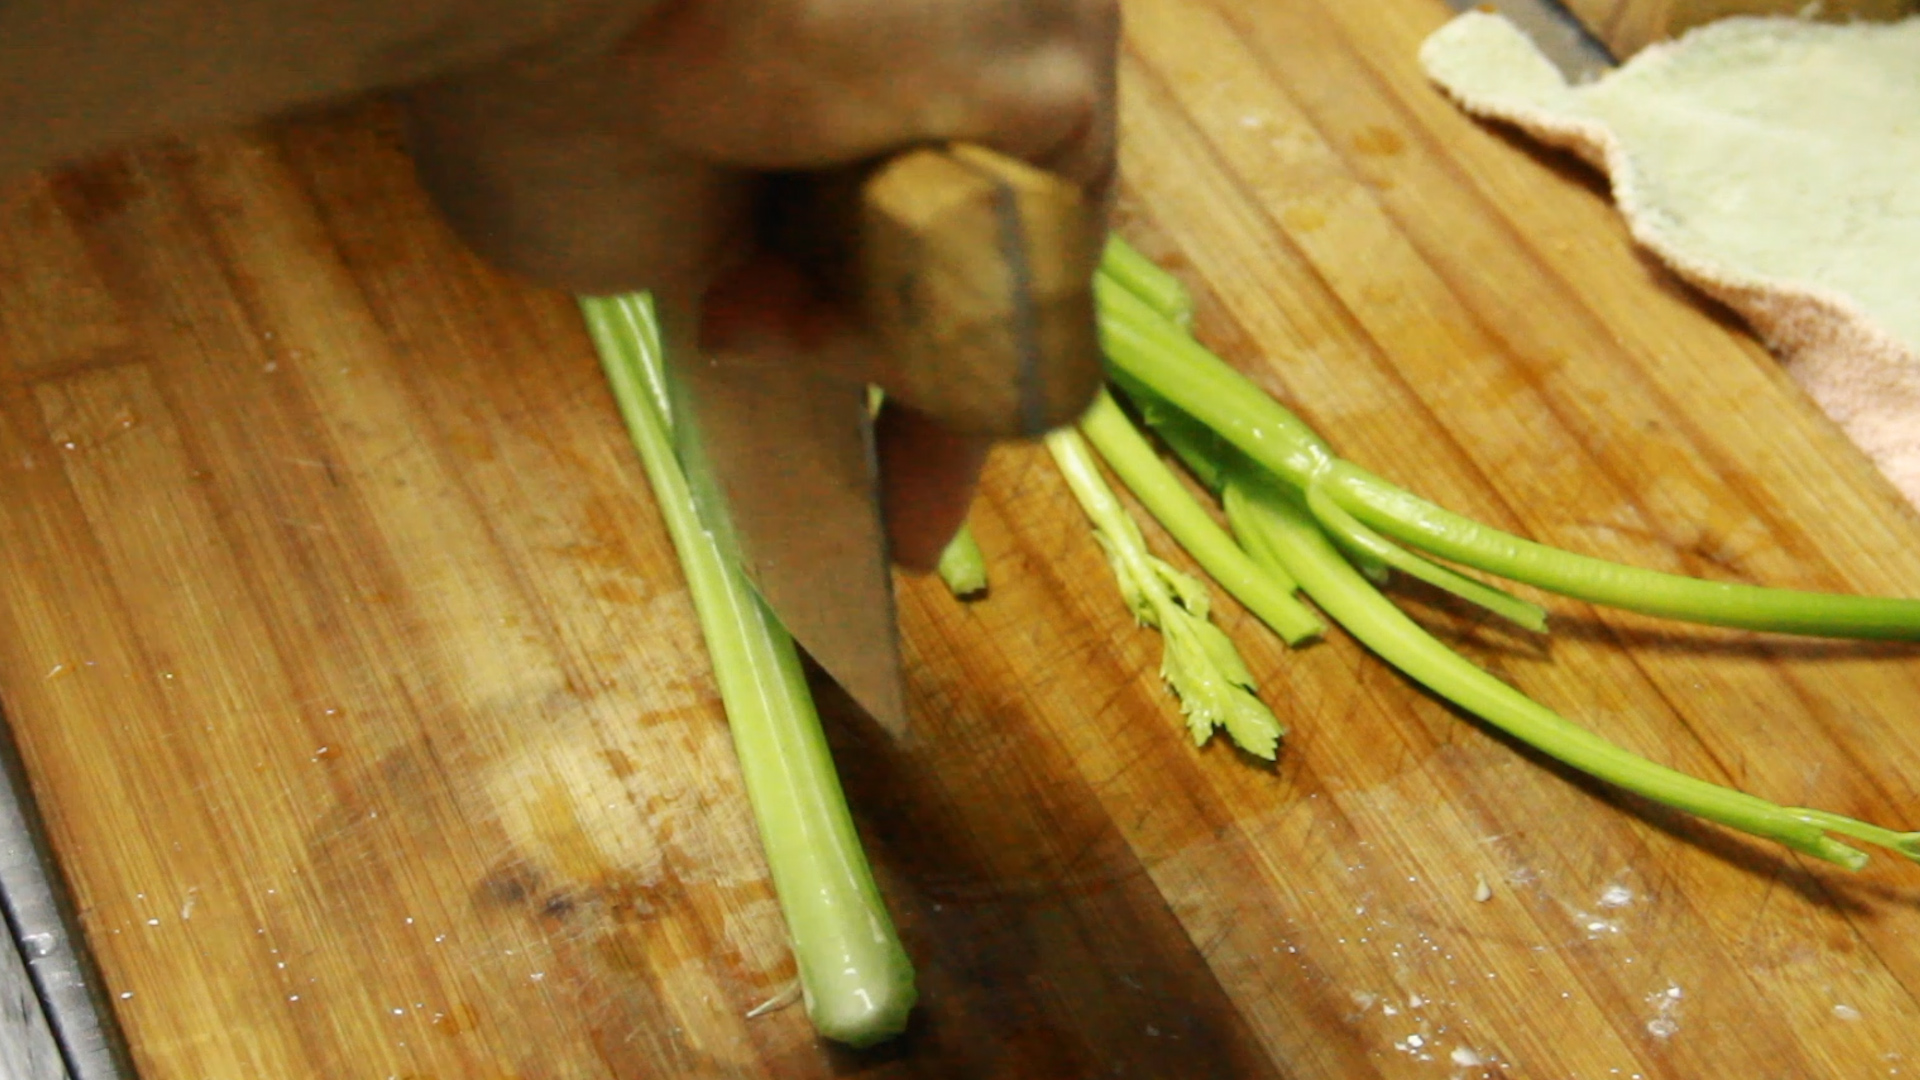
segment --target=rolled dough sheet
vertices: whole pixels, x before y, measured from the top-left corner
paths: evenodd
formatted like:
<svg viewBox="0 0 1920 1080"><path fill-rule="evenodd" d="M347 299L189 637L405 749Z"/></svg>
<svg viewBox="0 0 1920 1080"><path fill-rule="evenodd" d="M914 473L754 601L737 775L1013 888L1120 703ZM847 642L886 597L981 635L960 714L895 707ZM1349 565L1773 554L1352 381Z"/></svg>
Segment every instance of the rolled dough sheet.
<svg viewBox="0 0 1920 1080"><path fill-rule="evenodd" d="M1603 170L1635 238L1689 282L1738 311L1785 364L1792 377L1904 493L1920 508L1920 16L1896 23L1836 25L1789 18L1738 17L1717 22L1641 52L1625 65L1592 82L1572 86L1517 28L1499 15L1475 11L1461 15L1426 40L1419 57L1430 77L1470 114L1515 125L1543 143L1569 148Z"/></svg>

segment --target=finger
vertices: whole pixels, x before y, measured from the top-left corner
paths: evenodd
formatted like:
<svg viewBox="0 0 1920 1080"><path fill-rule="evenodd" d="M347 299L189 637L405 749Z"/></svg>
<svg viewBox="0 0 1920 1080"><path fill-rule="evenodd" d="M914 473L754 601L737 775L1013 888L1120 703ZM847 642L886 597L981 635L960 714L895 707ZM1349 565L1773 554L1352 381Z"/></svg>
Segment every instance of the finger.
<svg viewBox="0 0 1920 1080"><path fill-rule="evenodd" d="M761 169L809 169L865 158L914 142L960 139L983 142L1011 155L1061 168L1076 183L1095 183L1111 173L1110 141L1096 134L1109 128L1118 21L1114 0L896 0L881 4L833 3L822 0L710 0L676 5L634 32L621 55L642 90L633 100L653 131L691 153Z"/></svg>
<svg viewBox="0 0 1920 1080"><path fill-rule="evenodd" d="M700 304L699 351L710 362L722 362L735 367L803 364L817 376L852 385L875 383L884 372L869 333L846 313L824 300L801 270L781 257L760 251L724 270L706 291Z"/></svg>
<svg viewBox="0 0 1920 1080"><path fill-rule="evenodd" d="M880 463L882 504L893 560L904 569L919 573L932 571L944 549L964 523L991 445L988 440L954 434L923 415L903 406L889 404L883 409L875 430Z"/></svg>
<svg viewBox="0 0 1920 1080"><path fill-rule="evenodd" d="M746 176L689 156L629 128L610 128L569 112L570 91L508 69L437 82L414 90L408 97L409 135L420 178L453 227L471 247L497 265L547 284L590 295L651 289L663 302L689 310L729 259L746 247L745 223L751 188Z"/></svg>
<svg viewBox="0 0 1920 1080"><path fill-rule="evenodd" d="M651 80L639 97L649 131L687 152L763 168L806 169L867 157L911 143L943 139L975 140L1036 163L1079 185L1095 210L1093 237L1101 236L1114 181L1114 59L1119 23L1109 0L896 0L876 5L803 0L711 0L677 6L633 42L632 60ZM863 369L894 396L963 431L1028 432L1033 412L1023 398L1016 409L967 392L975 383L951 377L902 341L902 354ZM1100 375L1088 345L1045 358L1047 423L1074 416L1090 401ZM1076 245L1065 280L1092 278L1100 244ZM938 356L970 369L960 356L944 350Z"/></svg>
<svg viewBox="0 0 1920 1080"><path fill-rule="evenodd" d="M1103 222L1109 217L1117 183L1118 52L1121 32L1120 10L1117 4L1093 3L1083 15L1085 22L1079 31L1092 59L1094 84L1092 102L1080 126L1068 129L1056 145L1029 158L1032 162L1082 186Z"/></svg>

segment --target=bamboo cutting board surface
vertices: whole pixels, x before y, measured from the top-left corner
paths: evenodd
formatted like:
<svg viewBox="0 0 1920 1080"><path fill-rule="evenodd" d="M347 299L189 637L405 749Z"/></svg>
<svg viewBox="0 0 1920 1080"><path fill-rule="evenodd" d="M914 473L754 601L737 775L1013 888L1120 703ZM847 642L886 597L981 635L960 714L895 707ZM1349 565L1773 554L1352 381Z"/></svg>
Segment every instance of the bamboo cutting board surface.
<svg viewBox="0 0 1920 1080"><path fill-rule="evenodd" d="M369 109L111 159L44 178L6 206L0 248L0 692L119 1016L146 1080L534 1080L623 1077L1810 1077L1904 1075L1920 1065L1920 869L1883 856L1853 876L1585 785L1423 694L1343 636L1291 653L1224 599L1219 614L1293 732L1276 769L1256 768L1225 745L1192 749L1156 676L1158 640L1130 623L1061 480L1034 447L999 454L973 521L994 573L990 597L964 606L923 580L902 589L916 747L865 740L823 687L842 775L919 971L923 1001L908 1037L867 1055L822 1047L797 1008L746 1019L793 974L684 584L569 299L509 282L464 255L425 211L386 113ZM1298 408L1354 460L1450 506L1548 542L1664 569L1799 587L1920 595L1920 522L1738 328L1635 252L1588 174L1466 121L1422 81L1414 51L1449 12L1438 2L1128 0L1121 229L1195 288L1201 337ZM1414 590L1396 594L1445 639L1563 713L1659 760L1775 798L1898 824L1920 822L1920 658L1915 651L1687 629L1559 602L1550 639L1501 631Z"/></svg>

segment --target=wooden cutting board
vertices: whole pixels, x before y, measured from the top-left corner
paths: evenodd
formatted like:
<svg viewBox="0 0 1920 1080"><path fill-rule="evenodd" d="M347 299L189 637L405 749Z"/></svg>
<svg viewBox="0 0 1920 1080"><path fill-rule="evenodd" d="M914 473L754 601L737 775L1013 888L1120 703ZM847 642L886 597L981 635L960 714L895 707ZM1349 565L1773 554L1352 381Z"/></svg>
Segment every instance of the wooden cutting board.
<svg viewBox="0 0 1920 1080"><path fill-rule="evenodd" d="M995 580L990 597L964 606L923 580L902 591L917 748L877 746L830 717L848 790L920 974L924 1003L904 1040L862 1055L821 1046L797 1008L747 1020L793 973L677 564L568 298L513 283L463 255L425 209L386 113L368 109L116 158L49 176L6 206L0 242L0 691L120 1019L146 1080L702 1077L1810 1077L1906 1075L1920 1058L1920 869L1883 856L1855 876L1615 796L1545 763L1422 693L1343 636L1291 653L1228 601L1219 612L1294 734L1271 770L1218 745L1192 749L1155 674L1159 642L1118 606L1102 558L1043 452L1001 452L973 520ZM1790 586L1920 595L1920 522L1735 324L1636 253L1588 172L1466 121L1422 80L1415 48L1450 13L1436 0L1128 1L1121 231L1178 271L1200 297L1200 335L1303 412L1351 458L1455 508L1552 543L1661 568ZM1511 634L1408 590L1406 606L1464 652L1569 716L1659 760L1772 797L1900 824L1920 822L1920 654L1682 628L1559 602L1550 639Z"/></svg>

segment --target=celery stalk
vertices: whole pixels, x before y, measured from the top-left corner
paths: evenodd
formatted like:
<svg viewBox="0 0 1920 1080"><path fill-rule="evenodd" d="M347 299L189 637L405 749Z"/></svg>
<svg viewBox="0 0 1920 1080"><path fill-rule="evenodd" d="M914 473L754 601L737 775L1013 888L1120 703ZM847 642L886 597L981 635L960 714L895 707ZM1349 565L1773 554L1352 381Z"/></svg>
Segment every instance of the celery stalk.
<svg viewBox="0 0 1920 1080"><path fill-rule="evenodd" d="M581 299L581 308L626 426L642 461L687 576L775 889L787 924L808 1016L822 1036L854 1046L868 1046L902 1032L916 998L914 971L889 916L855 830L793 642L739 570L705 530L673 448L662 385L662 351L651 302L644 296Z"/></svg>
<svg viewBox="0 0 1920 1080"><path fill-rule="evenodd" d="M1193 557L1203 570L1291 645L1299 645L1322 635L1325 625L1293 595L1297 586L1290 580L1256 564L1198 503L1135 428L1109 394L1103 391L1080 421L1081 431L1131 492Z"/></svg>
<svg viewBox="0 0 1920 1080"><path fill-rule="evenodd" d="M1371 531L1310 485L1311 504L1321 524L1338 542L1359 571L1375 584L1385 584L1389 569L1398 569L1530 630L1545 631L1547 613L1538 606L1397 547ZM1239 450L1126 375L1116 372L1114 382L1124 389L1171 450L1207 486L1220 495L1229 481L1223 462L1241 457ZM1211 573L1218 574L1187 538L1176 530L1171 516L1186 517L1185 513L1171 506L1163 508L1143 495L1142 500ZM1255 579L1280 573L1270 564L1253 569ZM1237 582L1243 574L1235 569L1233 578L1222 582L1239 597ZM1291 594L1298 586L1282 576L1275 580ZM1114 465L1131 488L1134 482L1127 469Z"/></svg>
<svg viewBox="0 0 1920 1080"><path fill-rule="evenodd" d="M1315 482L1306 488L1307 506L1323 530L1344 549L1356 563L1365 560L1396 570L1467 600L1528 630L1545 632L1547 613L1540 606L1420 557L1393 544L1353 517L1325 492L1325 484Z"/></svg>
<svg viewBox="0 0 1920 1080"><path fill-rule="evenodd" d="M1300 582L1310 597L1344 628L1396 668L1438 694L1536 748L1585 773L1642 796L1857 871L1867 863L1867 855L1826 835L1830 831L1888 848L1920 862L1920 833L1902 833L1821 811L1782 806L1648 761L1566 720L1447 648L1385 599L1351 568L1318 526L1297 491L1287 491L1271 479L1250 475L1245 481L1228 485L1226 508L1233 528L1259 557L1269 558Z"/></svg>
<svg viewBox="0 0 1920 1080"><path fill-rule="evenodd" d="M1338 506L1371 527L1410 546L1470 567L1554 592L1641 613L1704 624L1814 636L1920 640L1920 600L1817 593L1702 580L1613 563L1548 547L1480 524L1414 496L1340 458L1304 422L1121 285L1102 276L1095 284L1103 346L1112 366L1302 491L1319 481Z"/></svg>
<svg viewBox="0 0 1920 1080"><path fill-rule="evenodd" d="M1398 566L1493 608L1522 602L1446 570L1429 574L1367 527L1450 560L1565 594L1634 610L1705 623L1848 637L1920 637L1920 601L1818 594L1708 582L1604 562L1513 537L1427 503L1337 457L1304 423L1104 271L1096 281L1103 344L1114 376L1177 454L1222 495L1231 530L1255 561L1294 582L1331 618L1396 668L1440 695L1551 756L1620 788L1854 870L1865 864L1866 855L1827 834L1873 843L1920 862L1920 832L1900 832L1821 810L1782 806L1642 759L1557 715L1448 649L1372 588L1354 564L1371 562ZM1508 613L1528 618L1527 604Z"/></svg>
<svg viewBox="0 0 1920 1080"><path fill-rule="evenodd" d="M1546 546L1476 522L1399 489L1344 460L1333 466L1325 489L1340 506L1387 535L1439 557L1566 596L1636 612L1708 625L1825 637L1920 640L1920 600L1901 598L1820 593L1705 580L1623 565Z"/></svg>
<svg viewBox="0 0 1920 1080"><path fill-rule="evenodd" d="M1151 555L1138 527L1100 473L1097 461L1082 435L1070 426L1047 435L1045 442L1105 550L1123 598L1139 622L1159 629L1163 639L1162 677L1179 699L1195 746L1205 743L1216 727L1225 727L1233 741L1247 752L1272 761L1285 728L1256 695L1254 681L1230 639L1209 619L1209 600L1205 585Z"/></svg>
<svg viewBox="0 0 1920 1080"><path fill-rule="evenodd" d="M1102 255L1101 272L1113 279L1174 324L1184 330L1191 327L1193 307L1191 297L1182 283L1116 234L1110 236Z"/></svg>
<svg viewBox="0 0 1920 1080"><path fill-rule="evenodd" d="M985 592L989 585L985 557L969 527L964 523L941 553L935 571L954 597L969 598Z"/></svg>

